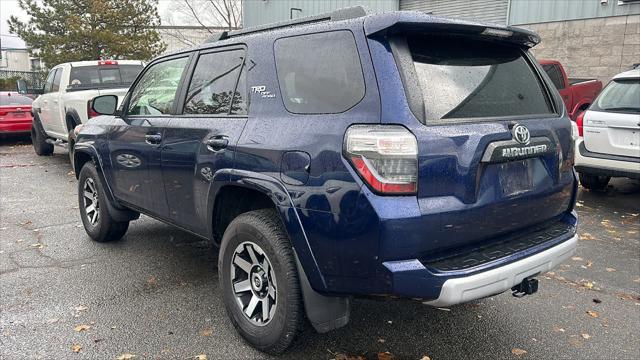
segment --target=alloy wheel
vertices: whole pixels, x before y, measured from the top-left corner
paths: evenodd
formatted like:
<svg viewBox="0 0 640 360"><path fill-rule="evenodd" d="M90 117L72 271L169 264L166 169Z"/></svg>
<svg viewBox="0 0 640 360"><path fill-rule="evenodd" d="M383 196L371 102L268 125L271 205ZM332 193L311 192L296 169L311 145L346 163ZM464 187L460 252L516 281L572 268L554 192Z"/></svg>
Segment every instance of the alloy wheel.
<svg viewBox="0 0 640 360"><path fill-rule="evenodd" d="M231 281L236 302L246 318L256 325L263 326L269 323L274 316L277 303L277 285L273 268L265 252L257 244L250 242L244 242L236 247L232 257L230 273Z"/></svg>
<svg viewBox="0 0 640 360"><path fill-rule="evenodd" d="M96 225L99 219L100 213L98 194L95 182L92 178L87 178L84 183L83 190L83 199L85 212L86 216L89 221L91 225Z"/></svg>

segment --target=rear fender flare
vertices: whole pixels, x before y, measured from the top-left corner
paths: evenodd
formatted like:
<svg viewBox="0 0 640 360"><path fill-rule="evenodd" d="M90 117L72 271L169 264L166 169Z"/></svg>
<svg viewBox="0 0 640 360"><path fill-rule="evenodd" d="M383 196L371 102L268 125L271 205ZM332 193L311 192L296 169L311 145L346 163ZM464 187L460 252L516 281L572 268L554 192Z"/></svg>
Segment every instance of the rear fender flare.
<svg viewBox="0 0 640 360"><path fill-rule="evenodd" d="M208 220L210 225L209 234L213 233L213 216L216 199L222 188L226 186L235 186L255 190L269 197L277 210L290 238L294 251L299 259L313 288L317 290L322 291L326 289L326 284L312 251L307 237L290 196L284 185L276 178L260 173L242 170L220 169L214 175L209 190L207 208Z"/></svg>
<svg viewBox="0 0 640 360"><path fill-rule="evenodd" d="M65 115L65 124L66 126L68 131L72 131L73 130L75 126L72 126L69 119L72 119L76 126L82 124L81 119L76 109L67 109Z"/></svg>

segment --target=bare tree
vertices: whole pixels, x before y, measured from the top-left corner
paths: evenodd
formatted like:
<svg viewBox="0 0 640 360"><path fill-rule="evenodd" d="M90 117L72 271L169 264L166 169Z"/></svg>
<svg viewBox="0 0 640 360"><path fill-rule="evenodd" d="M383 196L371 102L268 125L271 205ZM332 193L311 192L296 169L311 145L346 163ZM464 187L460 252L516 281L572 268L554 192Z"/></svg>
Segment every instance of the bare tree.
<svg viewBox="0 0 640 360"><path fill-rule="evenodd" d="M211 28L218 28L223 27L230 30L237 29L242 27L242 6L243 0L180 0L173 3L172 9L181 19L196 23L212 34L217 31Z"/></svg>

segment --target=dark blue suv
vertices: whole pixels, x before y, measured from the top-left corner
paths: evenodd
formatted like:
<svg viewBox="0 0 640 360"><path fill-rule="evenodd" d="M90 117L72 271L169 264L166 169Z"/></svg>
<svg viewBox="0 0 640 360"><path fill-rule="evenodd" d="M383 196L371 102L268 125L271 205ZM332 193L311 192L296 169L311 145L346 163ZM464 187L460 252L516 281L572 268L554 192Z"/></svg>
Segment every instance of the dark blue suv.
<svg viewBox="0 0 640 360"><path fill-rule="evenodd" d="M347 324L351 296L397 296L417 299L435 306L448 306L512 290L517 297L537 291L535 276L556 266L572 254L577 244L574 206L576 190L570 122L557 91L528 50L539 42L538 36L523 29L440 18L412 11L367 15L360 7L290 22L220 34L203 45L155 59L142 71L117 110L114 95L95 98L92 107L100 115L78 129L73 162L79 178L79 208L87 233L96 241L117 240L124 235L130 222L142 213L219 244L218 269L221 295L232 322L245 339L258 349L275 354L287 349L306 316L320 333Z"/></svg>

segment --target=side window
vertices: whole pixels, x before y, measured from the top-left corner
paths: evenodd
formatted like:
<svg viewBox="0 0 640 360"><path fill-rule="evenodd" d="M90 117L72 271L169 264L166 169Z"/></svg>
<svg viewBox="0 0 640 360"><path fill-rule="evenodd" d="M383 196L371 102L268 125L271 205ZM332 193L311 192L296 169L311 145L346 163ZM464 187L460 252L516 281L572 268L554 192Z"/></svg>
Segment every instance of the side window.
<svg viewBox="0 0 640 360"><path fill-rule="evenodd" d="M58 92L60 87L61 80L63 69L61 68L56 69L56 70L52 85L51 90L51 92Z"/></svg>
<svg viewBox="0 0 640 360"><path fill-rule="evenodd" d="M349 109L361 101L365 93L365 83L359 56L353 35L348 31L342 30L330 32L297 36L279 39L275 43L275 57L279 84L285 107L289 112L303 114L340 113Z"/></svg>
<svg viewBox="0 0 640 360"><path fill-rule="evenodd" d="M44 88L44 93L48 93L51 92L52 87L54 78L56 73L57 69L55 69L50 71L47 77Z"/></svg>
<svg viewBox="0 0 640 360"><path fill-rule="evenodd" d="M200 56L196 65L185 100L184 114L228 114L243 115L247 113L246 73L244 67L245 50L233 50L204 54Z"/></svg>
<svg viewBox="0 0 640 360"><path fill-rule="evenodd" d="M133 89L127 115L163 115L170 114L172 110L177 90L184 70L188 61L188 57L182 57L157 63L151 66L142 76Z"/></svg>

